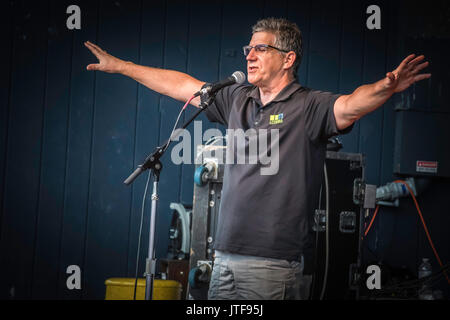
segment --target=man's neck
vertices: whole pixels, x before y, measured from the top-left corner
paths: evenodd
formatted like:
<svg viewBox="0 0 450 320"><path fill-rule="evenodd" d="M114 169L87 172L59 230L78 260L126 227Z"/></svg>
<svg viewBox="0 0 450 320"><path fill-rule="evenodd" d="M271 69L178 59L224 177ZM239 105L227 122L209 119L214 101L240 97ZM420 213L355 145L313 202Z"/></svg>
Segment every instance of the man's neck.
<svg viewBox="0 0 450 320"><path fill-rule="evenodd" d="M263 107L264 106L273 100L286 86L294 80L294 78L286 76L278 80L273 80L270 84L263 86L259 86L260 99L262 103Z"/></svg>

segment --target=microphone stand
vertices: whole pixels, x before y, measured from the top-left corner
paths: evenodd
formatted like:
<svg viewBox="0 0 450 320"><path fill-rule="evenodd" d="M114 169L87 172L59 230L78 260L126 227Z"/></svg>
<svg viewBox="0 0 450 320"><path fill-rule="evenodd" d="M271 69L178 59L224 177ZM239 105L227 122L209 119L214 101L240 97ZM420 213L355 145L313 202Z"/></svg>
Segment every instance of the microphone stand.
<svg viewBox="0 0 450 320"><path fill-rule="evenodd" d="M148 256L146 260L145 274L146 280L145 300L153 300L153 287L156 267L155 250L154 246L155 242L155 224L157 209L157 205L159 200L158 191L158 185L159 179L163 166L159 159L160 159L168 148L170 143L176 136L170 138L162 145L156 148L154 152L149 155L145 160L124 182L124 184L129 185L143 172L148 169L152 170L154 177L153 185L150 224L150 228L148 252ZM215 98L215 94L211 95L203 94L205 95L201 95L201 102L199 110L181 127L184 129L202 112L208 108Z"/></svg>

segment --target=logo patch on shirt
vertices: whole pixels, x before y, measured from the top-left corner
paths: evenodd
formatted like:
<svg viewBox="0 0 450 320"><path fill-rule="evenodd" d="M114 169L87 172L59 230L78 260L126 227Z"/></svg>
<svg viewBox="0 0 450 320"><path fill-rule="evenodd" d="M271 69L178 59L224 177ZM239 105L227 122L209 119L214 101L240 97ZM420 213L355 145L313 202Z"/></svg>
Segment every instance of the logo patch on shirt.
<svg viewBox="0 0 450 320"><path fill-rule="evenodd" d="M270 115L270 119L269 124L278 124L283 123L283 117L284 117L283 113L279 113L281 114L274 115Z"/></svg>

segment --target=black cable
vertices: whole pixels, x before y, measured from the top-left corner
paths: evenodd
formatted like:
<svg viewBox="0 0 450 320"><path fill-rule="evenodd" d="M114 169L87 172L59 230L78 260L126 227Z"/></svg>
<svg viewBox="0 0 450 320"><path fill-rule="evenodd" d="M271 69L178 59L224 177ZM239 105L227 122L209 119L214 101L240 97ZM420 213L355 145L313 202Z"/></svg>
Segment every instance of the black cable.
<svg viewBox="0 0 450 320"><path fill-rule="evenodd" d="M426 277L405 282L406 283L402 283L399 285L413 285L416 283L424 283L434 279L437 277L440 277L442 273L450 269L450 264L447 264L437 272L434 273Z"/></svg>
<svg viewBox="0 0 450 320"><path fill-rule="evenodd" d="M406 282L395 285L394 287L401 288L414 288L419 287L428 282L435 282L435 280L440 278L444 272L450 269L450 264L448 264L442 268L437 272L430 275L429 276L418 279L411 280Z"/></svg>
<svg viewBox="0 0 450 320"><path fill-rule="evenodd" d="M138 241L137 256L136 261L135 278L134 291L134 295L133 300L136 300L136 294L138 278L139 257L140 253L140 246L142 233L143 219L144 214L145 202L146 197L149 183L152 171L150 169L148 176L144 192L142 204L141 209L141 215L139 232Z"/></svg>
<svg viewBox="0 0 450 320"><path fill-rule="evenodd" d="M329 262L329 256L330 252L329 247L329 231L330 227L329 222L330 224L329 217L330 213L329 212L329 185L327 169L326 162L324 164L325 190L326 202L326 224L325 249L326 253L324 254L326 255L325 260L325 266L324 277L322 287L322 289L319 300L323 300L323 298L325 294L328 278Z"/></svg>
<svg viewBox="0 0 450 320"><path fill-rule="evenodd" d="M419 279L410 280L392 285L384 288L380 290L373 292L371 296L375 298L382 295L400 293L410 290L418 291L419 295L422 290L422 286L427 283L431 287L437 283L442 280L442 276L444 272L450 269L450 264L447 264L439 271L433 274L423 278Z"/></svg>
<svg viewBox="0 0 450 320"><path fill-rule="evenodd" d="M166 151L169 146L171 142L176 136L172 137L175 131L181 116L183 113L185 109L183 108L182 108L179 113L176 121L171 133L167 142L165 146L164 147L163 151Z"/></svg>

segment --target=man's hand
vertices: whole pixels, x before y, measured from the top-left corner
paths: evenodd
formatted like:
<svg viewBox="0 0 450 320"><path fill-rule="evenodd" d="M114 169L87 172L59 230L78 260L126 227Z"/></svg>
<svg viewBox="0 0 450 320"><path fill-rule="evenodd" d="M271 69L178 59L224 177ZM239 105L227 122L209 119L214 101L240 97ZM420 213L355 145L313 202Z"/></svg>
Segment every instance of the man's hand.
<svg viewBox="0 0 450 320"><path fill-rule="evenodd" d="M86 69L89 70L96 70L105 72L110 73L119 73L122 71L123 67L126 62L113 56L109 54L98 46L88 41L84 45L96 56L100 63L94 64L89 64Z"/></svg>
<svg viewBox="0 0 450 320"><path fill-rule="evenodd" d="M427 62L419 63L425 58L423 55L416 57L413 53L403 60L397 68L393 71L387 73L384 83L387 89L393 90L394 93L400 92L406 89L414 83L431 77L431 73L423 74L419 74L419 72L430 64Z"/></svg>
<svg viewBox="0 0 450 320"><path fill-rule="evenodd" d="M144 66L135 64L129 61L125 61L117 58L109 54L98 46L88 41L84 44L98 59L99 63L87 65L87 70L96 70L111 73L119 73L125 76L133 79L150 89L159 93L180 101L185 102L189 100L195 92L199 91L205 83L192 77L187 74L172 70ZM191 100L190 104L198 108L201 99L197 97Z"/></svg>
<svg viewBox="0 0 450 320"><path fill-rule="evenodd" d="M431 74L418 74L421 70L428 66L428 62L420 62L424 59L423 55L416 57L413 53L403 60L397 68L391 72L386 73L386 77L372 84L363 85L359 87L350 95L343 95L336 100L334 107L334 111L337 127L340 130L345 129L357 120L381 106L395 93L403 91L416 82L425 79L430 78Z"/></svg>

